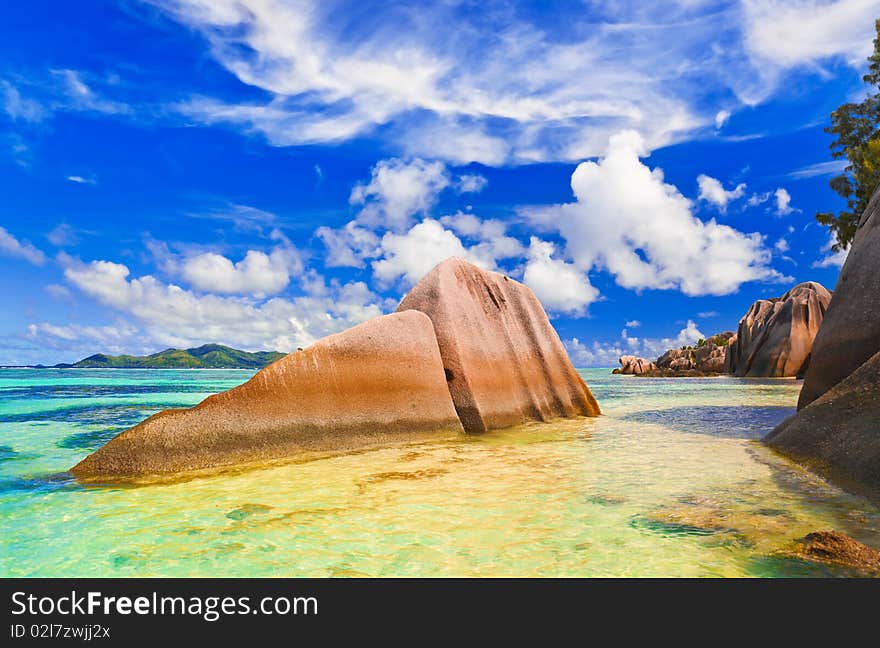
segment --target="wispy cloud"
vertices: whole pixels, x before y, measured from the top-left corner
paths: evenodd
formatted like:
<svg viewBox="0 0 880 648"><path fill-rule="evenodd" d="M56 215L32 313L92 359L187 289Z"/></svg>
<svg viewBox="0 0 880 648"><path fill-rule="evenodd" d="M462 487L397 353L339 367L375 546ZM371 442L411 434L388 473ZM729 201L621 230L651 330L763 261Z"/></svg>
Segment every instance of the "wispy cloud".
<svg viewBox="0 0 880 648"><path fill-rule="evenodd" d="M833 161L822 162L809 165L795 170L788 173L787 177L797 180L815 177L836 175L843 172L848 163L846 160L831 160Z"/></svg>
<svg viewBox="0 0 880 648"><path fill-rule="evenodd" d="M785 70L839 56L856 65L870 39L870 16L879 3L866 0L839 0L833 3L782 1L746 4L686 2L638 3L590 3L592 12L554 12L548 21L512 11L508 3L487 1L476 14L461 3L434 3L409 12L403 5L385 5L369 20L346 20L347 3L297 3L278 0L155 0L169 15L201 33L210 43L210 54L245 84L266 92L263 100L244 103L233 98L193 96L173 106L193 122L228 125L250 133L260 133L276 146L341 141L383 129L383 138L408 155L438 158L462 164L472 160L494 165L549 160L578 160L601 154L609 135L623 128L638 128L650 149L679 140L705 129L723 127L735 105L717 106L711 97L725 93L750 106L773 94Z"/></svg>
<svg viewBox="0 0 880 648"><path fill-rule="evenodd" d="M46 261L46 255L42 251L26 240L19 240L4 228L0 225L0 254L11 257L20 258L25 260L34 265L43 265Z"/></svg>
<svg viewBox="0 0 880 648"><path fill-rule="evenodd" d="M94 177L90 177L77 175L67 175L67 180L73 183L78 184L92 185L96 185L98 183Z"/></svg>

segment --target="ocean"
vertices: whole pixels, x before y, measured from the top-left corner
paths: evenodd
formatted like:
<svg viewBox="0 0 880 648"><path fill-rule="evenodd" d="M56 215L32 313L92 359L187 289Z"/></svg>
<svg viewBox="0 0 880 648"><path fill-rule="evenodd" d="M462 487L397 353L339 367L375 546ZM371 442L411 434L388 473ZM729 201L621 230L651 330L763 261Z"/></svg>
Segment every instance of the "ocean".
<svg viewBox="0 0 880 648"><path fill-rule="evenodd" d="M611 375L609 368L581 371L603 409L603 417L524 426L479 436L446 438L159 485L141 486L81 486L65 471L123 429L162 409L190 405L248 379L253 372L236 370L103 370L1 369L0 374L0 520L2 524L1 576L218 576L241 577L300 576L423 576L782 577L846 575L836 569L807 563L785 554L790 542L812 531L836 529L874 546L880 546L880 510L862 498L848 494L759 444L759 439L794 410L800 384L795 380L707 379L648 379Z"/></svg>

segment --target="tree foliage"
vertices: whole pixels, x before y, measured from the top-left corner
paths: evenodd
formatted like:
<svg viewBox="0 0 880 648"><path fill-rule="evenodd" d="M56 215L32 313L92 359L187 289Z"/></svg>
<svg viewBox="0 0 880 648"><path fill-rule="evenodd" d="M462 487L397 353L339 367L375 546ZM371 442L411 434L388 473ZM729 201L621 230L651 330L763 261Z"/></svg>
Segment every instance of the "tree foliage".
<svg viewBox="0 0 880 648"><path fill-rule="evenodd" d="M831 125L824 130L837 136L831 147L833 159L847 159L847 165L841 174L831 179L830 187L847 201L847 208L836 214L829 212L819 213L815 216L819 222L829 227L836 237L835 252L847 248L855 235L859 220L880 181L880 18L875 23L876 33L873 54L868 58L869 68L863 80L869 86L867 96L862 102L843 104L831 114Z"/></svg>

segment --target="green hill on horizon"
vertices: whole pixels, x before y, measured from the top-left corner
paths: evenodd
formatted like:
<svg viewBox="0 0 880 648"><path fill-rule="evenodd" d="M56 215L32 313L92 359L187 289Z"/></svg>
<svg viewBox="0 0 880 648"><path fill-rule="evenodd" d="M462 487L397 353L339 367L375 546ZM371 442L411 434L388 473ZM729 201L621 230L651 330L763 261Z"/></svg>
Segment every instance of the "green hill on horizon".
<svg viewBox="0 0 880 648"><path fill-rule="evenodd" d="M171 348L146 356L95 354L71 364L63 363L55 365L55 368L224 368L259 369L287 355L276 351L247 352L218 344L207 344L198 347L186 349L175 349Z"/></svg>

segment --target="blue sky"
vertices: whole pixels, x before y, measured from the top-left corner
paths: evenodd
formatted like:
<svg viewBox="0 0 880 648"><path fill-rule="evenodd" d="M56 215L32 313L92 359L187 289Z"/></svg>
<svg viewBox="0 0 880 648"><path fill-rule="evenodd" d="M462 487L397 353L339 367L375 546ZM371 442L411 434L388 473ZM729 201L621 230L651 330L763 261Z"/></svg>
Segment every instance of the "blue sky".
<svg viewBox="0 0 880 648"><path fill-rule="evenodd" d="M840 209L841 202L826 184L840 166L829 157L828 113L841 103L864 95L862 75L880 0L737 2L565 2L311 3L280 0L84 0L75 4L34 0L4 9L0 40L0 280L6 314L0 321L0 364L68 362L98 351L141 353L208 342L287 351L391 310L414 281L441 259L457 254L526 282L542 300L577 365L612 366L622 352L654 357L668 347L734 327L751 303L812 279L833 289L843 257L828 251L829 232L814 222L815 211Z"/></svg>

